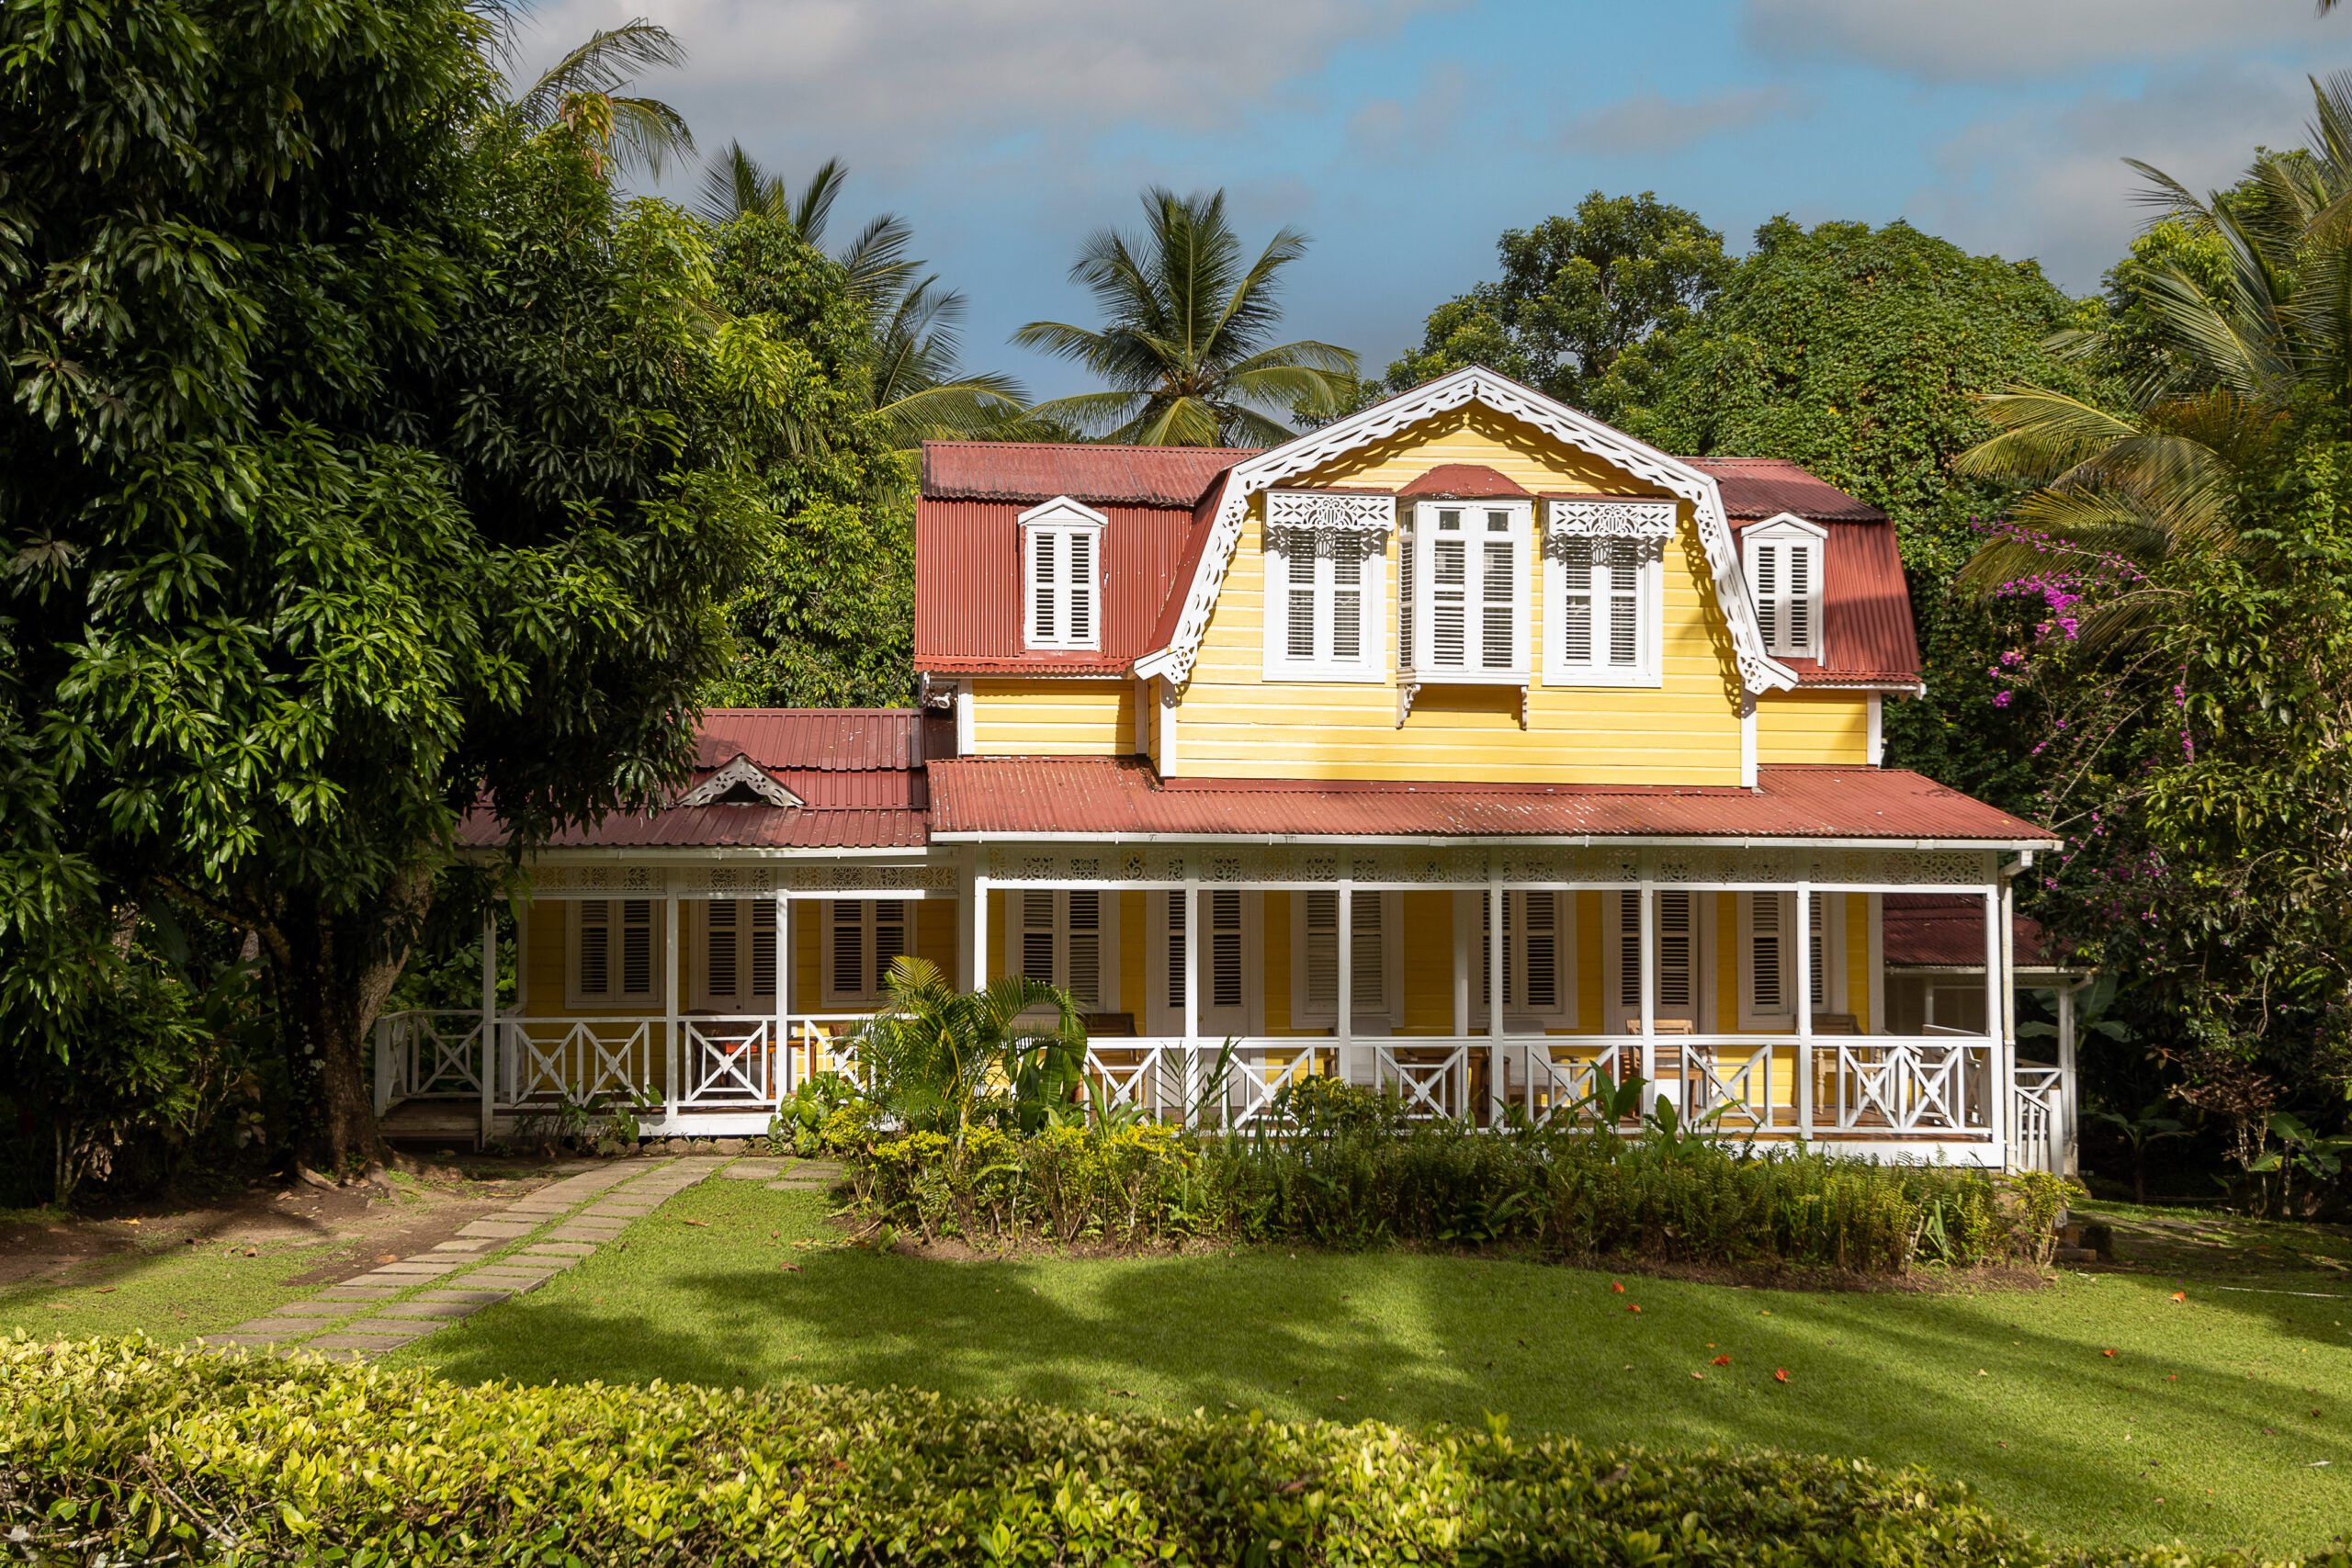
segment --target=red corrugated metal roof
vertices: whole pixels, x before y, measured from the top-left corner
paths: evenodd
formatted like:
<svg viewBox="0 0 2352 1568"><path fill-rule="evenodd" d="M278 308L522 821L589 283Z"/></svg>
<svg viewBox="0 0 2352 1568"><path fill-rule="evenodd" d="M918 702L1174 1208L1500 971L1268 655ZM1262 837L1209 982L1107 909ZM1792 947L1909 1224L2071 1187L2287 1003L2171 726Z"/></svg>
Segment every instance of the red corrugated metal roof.
<svg viewBox="0 0 2352 1568"><path fill-rule="evenodd" d="M1472 464L1444 464L1429 470L1398 491L1399 499L1435 497L1465 499L1527 498L1532 494L1521 485L1490 467Z"/></svg>
<svg viewBox="0 0 2352 1568"><path fill-rule="evenodd" d="M1160 781L1145 764L1125 759L966 759L932 764L933 835L1084 833L1124 836L1235 837L1543 837L1863 838L2050 844L2048 830L1905 771L1775 766L1760 770L1758 789L1212 780Z"/></svg>
<svg viewBox="0 0 2352 1568"><path fill-rule="evenodd" d="M917 758L917 732L921 709L830 709L722 708L707 710L697 739L697 767L717 768L741 753L766 769L807 769L829 772L907 769Z"/></svg>
<svg viewBox="0 0 2352 1568"><path fill-rule="evenodd" d="M1794 462L1781 458L1697 457L1679 459L1714 477L1728 516L1736 521L1758 520L1787 512L1815 522L1886 522L1883 512L1826 482Z"/></svg>
<svg viewBox="0 0 2352 1568"><path fill-rule="evenodd" d="M1883 952L1885 964L1894 967L1983 968L1986 958L1984 900L1944 894L1888 894L1883 898ZM2055 964L2054 949L2041 924L2023 915L2012 917L2015 960L2020 967L2048 967Z"/></svg>
<svg viewBox="0 0 2352 1568"><path fill-rule="evenodd" d="M1033 504L1066 495L1091 504L1191 508L1213 477L1256 450L1245 448L1132 446L1091 444L1055 444L925 442L922 494L938 500L1002 501Z"/></svg>
<svg viewBox="0 0 2352 1568"><path fill-rule="evenodd" d="M1149 639L1193 529L1191 499L1177 507L1102 503L1099 507L1108 520L1101 540L1102 596L1099 626L1103 646L1099 652L1027 651L1022 646L1021 503L926 498L917 507L917 584L914 653L917 668L932 671L978 671L992 663L1012 671L1025 667L1092 667L1114 675L1152 645Z"/></svg>
<svg viewBox="0 0 2352 1568"><path fill-rule="evenodd" d="M1907 588L1892 523L1831 523L1825 525L1827 536L1824 576L1823 661L1792 658L1780 660L1797 672L1803 684L1833 684L1870 682L1912 684L1918 681L1920 661Z"/></svg>

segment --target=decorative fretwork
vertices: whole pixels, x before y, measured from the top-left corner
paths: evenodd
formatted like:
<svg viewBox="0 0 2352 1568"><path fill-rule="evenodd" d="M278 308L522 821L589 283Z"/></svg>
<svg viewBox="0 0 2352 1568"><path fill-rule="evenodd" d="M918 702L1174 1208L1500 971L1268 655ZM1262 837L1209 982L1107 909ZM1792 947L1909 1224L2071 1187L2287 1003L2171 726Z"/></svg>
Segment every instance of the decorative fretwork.
<svg viewBox="0 0 2352 1568"><path fill-rule="evenodd" d="M1269 491L1265 521L1268 531L1302 530L1322 533L1347 532L1372 534L1386 533L1395 525L1395 502L1392 496L1316 491Z"/></svg>
<svg viewBox="0 0 2352 1568"><path fill-rule="evenodd" d="M926 864L881 866L854 863L791 867L785 886L791 891L809 893L889 892L893 891L954 893L958 889L959 878L954 866Z"/></svg>
<svg viewBox="0 0 2352 1568"><path fill-rule="evenodd" d="M1671 538L1676 529L1676 504L1671 499L1594 499L1570 501L1554 500L1548 503L1548 532L1555 536L1576 536L1660 541Z"/></svg>
<svg viewBox="0 0 2352 1568"><path fill-rule="evenodd" d="M669 891L668 873L663 867L625 863L591 863L533 867L530 874L535 892L544 895L575 892L587 895L632 893L660 895Z"/></svg>
<svg viewBox="0 0 2352 1568"><path fill-rule="evenodd" d="M1982 889L1993 876L1988 851L1921 852L1828 848L1659 847L1487 846L1202 845L1192 852L1133 851L1040 853L1018 844L990 848L982 867L999 886L1182 884L1190 877L1204 885L1256 886L1335 886L1343 880L1366 887L1480 887L1496 878L1511 886L1633 887L1646 874L1659 886L1790 887L1804 882L1818 885L1958 886ZM876 879L890 873L847 865L815 874L842 878L842 886L885 887L899 885ZM921 874L953 888L952 871L923 867Z"/></svg>

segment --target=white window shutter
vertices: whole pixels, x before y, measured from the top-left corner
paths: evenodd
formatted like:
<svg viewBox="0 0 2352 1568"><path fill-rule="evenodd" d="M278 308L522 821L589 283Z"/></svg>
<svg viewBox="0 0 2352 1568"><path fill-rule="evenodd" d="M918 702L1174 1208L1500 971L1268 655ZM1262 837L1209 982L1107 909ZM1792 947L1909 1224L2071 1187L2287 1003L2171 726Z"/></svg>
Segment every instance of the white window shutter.
<svg viewBox="0 0 2352 1568"><path fill-rule="evenodd" d="M1205 899L1209 942L1210 979L1208 1001L1215 1007L1240 1007L1244 1000L1242 937L1243 933L1242 893L1235 888L1209 890Z"/></svg>
<svg viewBox="0 0 2352 1568"><path fill-rule="evenodd" d="M1607 580L1598 587L1606 593L1609 611L1608 663L1612 667L1626 670L1639 665L1643 660L1644 640L1642 619L1644 547L1634 540L1615 539L1608 541L1604 569Z"/></svg>
<svg viewBox="0 0 2352 1568"><path fill-rule="evenodd" d="M1818 575L1815 566L1815 547L1810 544L1791 543L1786 547L1786 590L1785 627L1787 649L1792 655L1810 656L1814 650L1815 598Z"/></svg>
<svg viewBox="0 0 2352 1568"><path fill-rule="evenodd" d="M1463 512L1459 509L1441 509L1437 514L1437 528L1431 543L1430 667L1439 671L1460 671L1467 668L1468 627L1471 612L1469 598L1469 543L1463 527Z"/></svg>
<svg viewBox="0 0 2352 1568"><path fill-rule="evenodd" d="M1081 1009L1100 1008L1102 994L1102 892L1091 889L1073 889L1066 894L1068 908L1067 988Z"/></svg>
<svg viewBox="0 0 2352 1568"><path fill-rule="evenodd" d="M1770 522L1751 526L1745 547L1747 580L1766 651L1775 656L1820 658L1825 544L1816 527L1789 515Z"/></svg>
<svg viewBox="0 0 2352 1568"><path fill-rule="evenodd" d="M1330 569L1332 577L1329 660L1338 664L1354 664L1362 660L1366 542L1360 535L1342 533L1334 536Z"/></svg>
<svg viewBox="0 0 2352 1568"><path fill-rule="evenodd" d="M777 995L778 935L775 902L768 897L749 902L752 928L751 982L750 994L752 998L773 998Z"/></svg>
<svg viewBox="0 0 2352 1568"><path fill-rule="evenodd" d="M1288 535L1289 547L1284 558L1287 604L1286 651L1291 660L1304 663L1314 661L1317 656L1317 562L1310 536L1299 531Z"/></svg>
<svg viewBox="0 0 2352 1568"><path fill-rule="evenodd" d="M1637 893L1623 893L1618 896L1620 906L1620 1006L1637 1012L1641 1005L1641 958L1640 898Z"/></svg>
<svg viewBox="0 0 2352 1568"><path fill-rule="evenodd" d="M707 904L705 914L705 989L707 998L715 1005L731 1006L738 994L740 982L741 937L739 905L733 900L714 900Z"/></svg>
<svg viewBox="0 0 2352 1568"><path fill-rule="evenodd" d="M877 996L883 993L890 967L898 958L910 953L912 944L910 940L910 905L902 900L876 900L873 905L874 919L873 969L872 993Z"/></svg>
<svg viewBox="0 0 2352 1568"><path fill-rule="evenodd" d="M1050 986L1057 982L1055 896L1051 890L1030 890L1020 893L1021 922L1018 955L1019 972L1027 977Z"/></svg>
<svg viewBox="0 0 2352 1568"><path fill-rule="evenodd" d="M651 899L621 900L619 996L627 999L649 998L655 995L653 908Z"/></svg>
<svg viewBox="0 0 2352 1568"><path fill-rule="evenodd" d="M1185 894L1180 890L1172 890L1166 893L1166 924L1165 982L1167 989L1167 1004L1171 1011L1180 1015L1185 1004L1187 985L1186 969L1187 950L1185 922Z"/></svg>
<svg viewBox="0 0 2352 1568"><path fill-rule="evenodd" d="M1488 671L1508 671L1517 669L1517 583L1521 553L1516 532L1510 529L1510 514L1506 512L1487 512L1487 532L1480 536L1480 580L1478 585L1480 629L1479 667ZM1502 525L1502 536L1496 536L1498 522Z"/></svg>
<svg viewBox="0 0 2352 1568"><path fill-rule="evenodd" d="M1305 1009L1311 1017L1336 1015L1338 986L1338 900L1336 893L1310 891L1305 894Z"/></svg>
<svg viewBox="0 0 2352 1568"><path fill-rule="evenodd" d="M1657 960L1657 1007L1677 1011L1691 1007L1695 995L1697 932L1694 897L1690 892L1662 889L1655 894L1658 925Z"/></svg>
<svg viewBox="0 0 2352 1568"><path fill-rule="evenodd" d="M611 904L605 900L583 900L574 905L578 931L578 965L575 990L582 998L602 999L611 996Z"/></svg>
<svg viewBox="0 0 2352 1568"><path fill-rule="evenodd" d="M1742 894L1750 902L1750 1004L1758 1014L1781 1014L1790 1012L1785 978L1785 948L1781 897L1775 893Z"/></svg>
<svg viewBox="0 0 2352 1568"><path fill-rule="evenodd" d="M1351 1009L1358 1015L1385 1012L1387 1006L1383 897L1377 893L1357 893L1351 899Z"/></svg>
<svg viewBox="0 0 2352 1568"><path fill-rule="evenodd" d="M1564 663L1572 666L1589 666L1594 662L1596 541L1587 536L1573 536L1560 542L1562 600L1559 609ZM1607 616L1605 603L1600 619L1605 623Z"/></svg>
<svg viewBox="0 0 2352 1568"><path fill-rule="evenodd" d="M1053 529L1038 528L1031 533L1032 626L1030 641L1049 646L1062 640L1059 610L1060 569L1062 535Z"/></svg>
<svg viewBox="0 0 2352 1568"><path fill-rule="evenodd" d="M831 906L831 989L838 997L854 998L866 993L867 954L866 904L862 900L835 900Z"/></svg>
<svg viewBox="0 0 2352 1568"><path fill-rule="evenodd" d="M1398 661L1400 669L1410 671L1418 665L1419 652L1416 637L1418 599L1416 591L1419 542L1423 531L1410 528L1401 536L1399 552L1399 583L1398 614L1399 620Z"/></svg>
<svg viewBox="0 0 2352 1568"><path fill-rule="evenodd" d="M1521 969L1524 978L1521 994L1512 998L1532 1012L1551 1012L1559 1007L1560 921L1558 912L1561 895L1551 891L1519 895L1523 901L1524 954Z"/></svg>
<svg viewBox="0 0 2352 1568"><path fill-rule="evenodd" d="M1091 645L1095 640L1095 605L1098 592L1095 579L1095 535L1090 531L1074 531L1066 536L1064 557L1066 569L1063 588L1066 601L1067 641L1074 645Z"/></svg>

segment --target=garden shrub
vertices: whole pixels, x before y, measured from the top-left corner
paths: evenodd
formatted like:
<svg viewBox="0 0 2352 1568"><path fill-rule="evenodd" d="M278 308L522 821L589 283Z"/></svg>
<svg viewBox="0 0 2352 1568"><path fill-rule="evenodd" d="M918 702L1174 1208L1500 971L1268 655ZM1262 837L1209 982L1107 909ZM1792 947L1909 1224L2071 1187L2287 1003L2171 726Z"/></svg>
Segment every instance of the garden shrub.
<svg viewBox="0 0 2352 1568"><path fill-rule="evenodd" d="M1397 1132L1359 1107L1319 1104L1284 1135L1193 1134L1148 1122L1052 1125L1030 1138L975 1126L959 1145L942 1133L875 1136L851 1150L850 1175L866 1212L929 1239L1096 1241L1134 1246L1204 1237L1247 1243L1514 1245L1570 1261L1624 1255L1703 1264L1770 1263L1893 1273L1924 1261L1967 1265L2041 1253L2061 1188L2018 1190L2009 1179L1958 1168L1883 1164L1798 1150L1753 1151L1722 1139L1515 1127L1491 1132L1444 1122Z"/></svg>
<svg viewBox="0 0 2352 1568"><path fill-rule="evenodd" d="M2054 1568L2061 1560L1952 1483L1852 1461L1713 1449L1678 1455L1483 1432L1240 1418L1104 1416L1018 1401L963 1401L898 1389L454 1385L417 1372L159 1348L141 1338L42 1344L0 1339L0 1538L31 1561L279 1564L716 1563L1533 1563L1878 1568ZM2204 1558L2066 1552L2064 1562L2195 1568Z"/></svg>

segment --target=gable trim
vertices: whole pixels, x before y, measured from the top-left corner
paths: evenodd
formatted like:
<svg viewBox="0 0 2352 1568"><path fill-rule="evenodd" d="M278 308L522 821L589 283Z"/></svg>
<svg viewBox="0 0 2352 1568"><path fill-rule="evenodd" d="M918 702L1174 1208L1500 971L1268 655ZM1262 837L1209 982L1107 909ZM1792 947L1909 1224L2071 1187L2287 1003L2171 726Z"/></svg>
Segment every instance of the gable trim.
<svg viewBox="0 0 2352 1568"><path fill-rule="evenodd" d="M1797 675L1768 655L1715 479L1704 472L1483 367L1471 366L1238 463L1224 475L1209 536L1170 642L1135 660L1137 678L1164 678L1180 686L1188 682L1227 572L1238 547L1251 495L1426 419L1475 402L1518 420L1653 483L1692 504L1698 532L1729 627L1744 691L1754 694L1796 687Z"/></svg>
<svg viewBox="0 0 2352 1568"><path fill-rule="evenodd" d="M673 805L680 808L715 804L738 786L746 787L770 806L787 808L801 807L807 803L741 752L735 758L714 773L712 776L678 797Z"/></svg>

